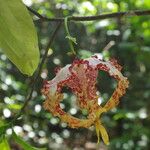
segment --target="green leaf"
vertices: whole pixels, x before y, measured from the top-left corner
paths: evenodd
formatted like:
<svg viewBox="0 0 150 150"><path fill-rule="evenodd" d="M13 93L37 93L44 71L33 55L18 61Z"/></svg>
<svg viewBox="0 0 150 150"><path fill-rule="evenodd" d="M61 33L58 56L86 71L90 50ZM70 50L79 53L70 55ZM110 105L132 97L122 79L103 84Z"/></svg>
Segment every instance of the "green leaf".
<svg viewBox="0 0 150 150"><path fill-rule="evenodd" d="M20 110L22 106L23 105L18 104L8 104L6 105L9 109Z"/></svg>
<svg viewBox="0 0 150 150"><path fill-rule="evenodd" d="M3 150L10 150L10 148L6 138L4 136L3 138L0 142L0 149Z"/></svg>
<svg viewBox="0 0 150 150"><path fill-rule="evenodd" d="M33 147L23 140L20 136L16 135L16 134L14 131L12 135L16 142L17 143L25 150L46 150L46 148L37 148Z"/></svg>
<svg viewBox="0 0 150 150"><path fill-rule="evenodd" d="M30 76L33 74L37 67L39 62L39 55L38 42L37 35L31 16L30 16L28 11L24 4L19 0L0 0L0 48L6 55L18 68L23 74L26 74Z"/></svg>
<svg viewBox="0 0 150 150"><path fill-rule="evenodd" d="M6 125L2 126L0 128L0 136L5 133L6 130L8 126Z"/></svg>
<svg viewBox="0 0 150 150"><path fill-rule="evenodd" d="M5 133L6 129L10 127L10 124L2 124L4 125L0 125L0 139Z"/></svg>

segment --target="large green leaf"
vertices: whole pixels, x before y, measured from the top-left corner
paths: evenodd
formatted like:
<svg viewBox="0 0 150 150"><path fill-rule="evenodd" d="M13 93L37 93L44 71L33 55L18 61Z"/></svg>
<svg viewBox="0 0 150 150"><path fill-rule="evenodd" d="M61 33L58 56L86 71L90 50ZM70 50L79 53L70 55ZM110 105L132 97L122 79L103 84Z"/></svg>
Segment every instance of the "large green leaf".
<svg viewBox="0 0 150 150"><path fill-rule="evenodd" d="M0 149L3 150L10 150L10 148L6 138L4 136L3 138L0 142Z"/></svg>
<svg viewBox="0 0 150 150"><path fill-rule="evenodd" d="M46 150L46 148L37 148L30 145L21 138L20 136L16 135L16 134L14 131L12 135L16 142L17 143L25 150Z"/></svg>
<svg viewBox="0 0 150 150"><path fill-rule="evenodd" d="M37 35L31 16L30 16L28 11L24 5L21 1L22 0L0 0L0 48L7 56L18 68L22 73L31 76L34 72L38 65L39 61L39 55L38 42Z"/></svg>

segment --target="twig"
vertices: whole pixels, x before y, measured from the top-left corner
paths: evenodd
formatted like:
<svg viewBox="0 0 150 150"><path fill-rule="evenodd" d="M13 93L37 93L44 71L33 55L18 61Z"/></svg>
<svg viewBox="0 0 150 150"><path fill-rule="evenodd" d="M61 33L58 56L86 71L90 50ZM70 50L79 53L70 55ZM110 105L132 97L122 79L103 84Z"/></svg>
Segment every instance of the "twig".
<svg viewBox="0 0 150 150"><path fill-rule="evenodd" d="M43 16L31 8L27 6L26 6L28 10L34 14L35 15L42 20L47 20L48 18Z"/></svg>
<svg viewBox="0 0 150 150"><path fill-rule="evenodd" d="M136 10L134 11L122 12L118 12L114 13L104 14L92 16L73 16L68 18L68 21L90 21L99 20L112 18L116 18L126 16L126 17L129 16L139 16L150 15L150 10ZM40 20L45 21L51 21L60 22L64 22L65 18L48 18L44 16L43 16L31 8L29 7L26 8L40 19Z"/></svg>
<svg viewBox="0 0 150 150"><path fill-rule="evenodd" d="M48 51L54 39L55 38L58 31L61 25L61 23L59 23L56 28L51 37L45 49L45 52L41 60L41 63L40 64L37 72L33 78L32 82L30 86L31 87L29 92L26 98L26 100L19 112L12 121L11 124L13 124L17 119L18 118L19 118L24 111L29 102L32 98L32 95L35 88L36 83L38 80L40 76L42 69L43 66L45 62L47 57Z"/></svg>
<svg viewBox="0 0 150 150"><path fill-rule="evenodd" d="M40 65L39 66L39 70L37 74L37 79L39 77L42 70L43 65L45 62L47 57L48 51L51 46L52 42L53 42L56 35L58 31L61 26L62 23L60 22L57 26L51 37L51 38L48 43L45 49L46 49L41 61Z"/></svg>
<svg viewBox="0 0 150 150"><path fill-rule="evenodd" d="M108 51L114 44L115 46L115 41L110 41L103 49L103 51Z"/></svg>

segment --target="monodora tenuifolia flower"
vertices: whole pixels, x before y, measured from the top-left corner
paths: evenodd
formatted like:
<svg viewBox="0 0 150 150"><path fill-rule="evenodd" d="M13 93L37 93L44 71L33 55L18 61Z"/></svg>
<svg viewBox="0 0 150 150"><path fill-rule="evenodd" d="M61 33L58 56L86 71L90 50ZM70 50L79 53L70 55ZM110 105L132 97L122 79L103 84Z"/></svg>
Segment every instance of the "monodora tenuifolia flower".
<svg viewBox="0 0 150 150"><path fill-rule="evenodd" d="M74 60L72 64L69 64L62 68L58 69L57 70L56 77L49 81L46 81L42 90L42 93L45 95L46 99L44 103L44 108L54 115L58 117L62 120L61 121L66 123L72 128L76 128L83 127L88 128L93 125L95 126L98 139L98 143L99 142L100 136L100 134L105 144L109 144L109 138L105 128L104 127L100 119L100 115L103 113L108 111L118 105L120 97L122 97L125 93L129 83L127 78L122 75L121 71L122 67L118 64L116 60L105 61L100 59L98 54L86 59L76 60ZM100 70L107 72L111 77L115 78L118 82L117 86L115 90L110 98L104 106L99 105L98 102L99 95L97 93L96 85L98 73L99 69ZM80 109L87 109L88 111L88 115L87 119L79 119L70 115L70 114L66 112L60 107L60 103L63 99L63 96L62 89L64 86L70 88L75 95L77 100L77 103Z"/></svg>

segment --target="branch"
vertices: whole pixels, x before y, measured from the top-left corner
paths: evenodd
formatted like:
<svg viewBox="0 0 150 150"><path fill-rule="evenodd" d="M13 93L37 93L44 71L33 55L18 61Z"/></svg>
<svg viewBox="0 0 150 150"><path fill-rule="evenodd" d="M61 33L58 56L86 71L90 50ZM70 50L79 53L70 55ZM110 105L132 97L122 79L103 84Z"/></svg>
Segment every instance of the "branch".
<svg viewBox="0 0 150 150"><path fill-rule="evenodd" d="M45 49L45 52L41 60L41 64L40 62L38 70L37 72L33 78L30 86L31 87L29 92L26 98L26 100L24 104L17 115L15 117L12 121L11 124L13 124L17 119L18 118L19 118L24 111L29 102L32 98L32 95L35 88L36 83L38 80L40 76L42 69L47 57L48 51L51 46L51 45L54 40L54 38L55 38L58 31L61 25L61 23L59 23L56 28L51 37Z"/></svg>
<svg viewBox="0 0 150 150"><path fill-rule="evenodd" d="M134 11L122 12L118 12L114 13L104 14L92 16L77 16L79 17L73 16L68 18L68 21L90 21L99 20L113 18L117 18L126 16L130 17L128 16L139 16L150 15L150 10L136 10ZM43 16L34 10L29 7L26 8L35 15L42 21L48 21L63 22L65 18L48 18L44 16Z"/></svg>

